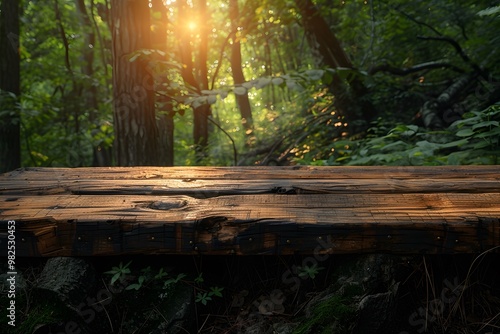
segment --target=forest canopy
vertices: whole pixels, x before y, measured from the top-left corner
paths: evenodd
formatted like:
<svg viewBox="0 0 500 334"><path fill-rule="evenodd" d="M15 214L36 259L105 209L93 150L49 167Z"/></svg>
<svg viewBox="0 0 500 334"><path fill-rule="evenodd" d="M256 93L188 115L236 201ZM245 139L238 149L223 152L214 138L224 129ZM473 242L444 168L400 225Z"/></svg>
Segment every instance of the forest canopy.
<svg viewBox="0 0 500 334"><path fill-rule="evenodd" d="M404 165L497 164L500 151L500 91L498 63L500 59L500 8L495 1L457 1L438 0L423 2L392 1L258 0L89 0L13 1L1 0L0 140L1 172L24 166L203 165L276 165L299 164L326 165Z"/></svg>

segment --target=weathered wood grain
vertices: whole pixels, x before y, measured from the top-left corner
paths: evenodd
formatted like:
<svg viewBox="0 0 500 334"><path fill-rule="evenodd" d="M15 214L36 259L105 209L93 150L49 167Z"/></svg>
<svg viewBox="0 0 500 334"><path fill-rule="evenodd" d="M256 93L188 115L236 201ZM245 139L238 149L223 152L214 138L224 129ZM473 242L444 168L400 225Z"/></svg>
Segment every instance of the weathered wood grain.
<svg viewBox="0 0 500 334"><path fill-rule="evenodd" d="M446 167L250 167L243 168L191 167L162 168L158 167L114 168L34 168L17 170L0 176L0 247L6 251L6 221L16 220L17 256L82 256L144 253L193 254L312 254L378 252L407 253L471 253L484 251L500 245L500 166L454 166Z"/></svg>

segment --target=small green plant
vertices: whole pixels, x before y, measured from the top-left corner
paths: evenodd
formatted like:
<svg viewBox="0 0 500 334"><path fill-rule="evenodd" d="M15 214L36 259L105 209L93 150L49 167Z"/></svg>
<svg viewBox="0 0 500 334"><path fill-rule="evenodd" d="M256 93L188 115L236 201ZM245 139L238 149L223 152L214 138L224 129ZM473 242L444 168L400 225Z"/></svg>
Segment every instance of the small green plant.
<svg viewBox="0 0 500 334"><path fill-rule="evenodd" d="M121 261L118 267L114 267L109 271L105 272L105 274L109 274L113 275L111 279L111 285L113 285L116 281L120 279L120 281L124 279L125 276L131 273L131 271L129 267L132 261L129 261L125 266Z"/></svg>
<svg viewBox="0 0 500 334"><path fill-rule="evenodd" d="M160 299L167 298L175 285L185 279L187 275L183 273L178 274L174 277L167 277L170 275L161 267L158 272L153 275L151 267L149 266L142 269L141 274L137 277L137 281L126 286L125 290L133 290L138 291L146 286L146 284L152 282L163 283L161 288L165 291L158 295ZM203 273L199 273L197 277L195 277L193 281L184 283L193 286L196 296L195 301L207 305L209 301L211 301L213 296L218 297L222 297L222 292L224 288L218 287L210 287L209 291L204 291L202 285L204 282ZM104 273L112 275L111 284L112 284L119 280L123 282L128 275L131 275L131 271L129 267L132 261L131 261L124 265L121 261L118 266L115 266L110 270Z"/></svg>
<svg viewBox="0 0 500 334"><path fill-rule="evenodd" d="M141 272L142 273L138 278L138 279L137 283L135 283L131 284L126 287L126 290L131 290L133 289L137 291L141 288L146 281L151 280L151 275L152 277L151 271L151 267L149 266L147 267L142 269Z"/></svg>
<svg viewBox="0 0 500 334"><path fill-rule="evenodd" d="M154 279L161 279L169 275L168 274L168 273L163 270L165 269L161 268L160 268L159 272L154 277Z"/></svg>
<svg viewBox="0 0 500 334"><path fill-rule="evenodd" d="M169 279L164 282L164 288L167 288L173 284L175 284L182 280L182 279L186 277L186 274L181 273L179 274L178 274L176 278L171 278Z"/></svg>
<svg viewBox="0 0 500 334"><path fill-rule="evenodd" d="M299 277L304 278L309 278L314 279L319 272L325 268L323 267L319 267L316 262L315 264L314 264L310 266L306 266L298 267L298 273Z"/></svg>
<svg viewBox="0 0 500 334"><path fill-rule="evenodd" d="M200 291L196 293L196 297L195 301L198 303L202 303L203 305L207 305L208 302L212 300L212 296L221 297L222 297L222 292L224 288L218 287L210 287L210 291ZM204 282L203 273L199 273L197 277L194 279L194 283L195 283L199 286L201 286ZM199 288L194 288L197 289Z"/></svg>
<svg viewBox="0 0 500 334"><path fill-rule="evenodd" d="M145 276L142 276L142 275L138 277L138 282L133 284L131 284L126 287L126 290L130 290L134 289L135 290L139 290L142 286L145 280Z"/></svg>
<svg viewBox="0 0 500 334"><path fill-rule="evenodd" d="M204 282L203 275L201 272L195 279L194 282L198 284L200 284Z"/></svg>
<svg viewBox="0 0 500 334"><path fill-rule="evenodd" d="M212 301L212 296L221 297L222 297L222 290L225 288L217 287L211 287L209 292L199 292L197 293L195 301L197 302L201 302L203 305L207 305L208 301Z"/></svg>

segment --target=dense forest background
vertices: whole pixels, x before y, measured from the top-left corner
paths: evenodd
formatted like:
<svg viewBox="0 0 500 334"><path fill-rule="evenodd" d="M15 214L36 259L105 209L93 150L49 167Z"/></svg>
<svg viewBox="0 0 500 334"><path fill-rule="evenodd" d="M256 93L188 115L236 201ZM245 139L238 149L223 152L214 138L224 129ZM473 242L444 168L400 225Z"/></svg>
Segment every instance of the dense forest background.
<svg viewBox="0 0 500 334"><path fill-rule="evenodd" d="M0 148L1 172L24 166L200 165L272 165L295 164L330 165L351 164L422 165L498 163L500 126L500 68L500 8L495 1L457 1L438 0L422 2L390 1L261 0L257 1L155 0L131 1L97 0L3 1L1 5Z"/></svg>

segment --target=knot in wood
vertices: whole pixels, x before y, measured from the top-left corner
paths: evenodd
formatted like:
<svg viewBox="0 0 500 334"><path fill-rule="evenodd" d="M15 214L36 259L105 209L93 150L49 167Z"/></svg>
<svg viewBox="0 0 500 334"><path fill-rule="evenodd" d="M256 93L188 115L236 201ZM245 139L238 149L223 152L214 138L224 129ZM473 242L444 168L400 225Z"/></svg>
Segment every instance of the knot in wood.
<svg viewBox="0 0 500 334"><path fill-rule="evenodd" d="M188 204L187 200L170 200L166 201L156 201L151 203L148 207L152 209L159 210L165 210L178 209L183 207L187 205Z"/></svg>

